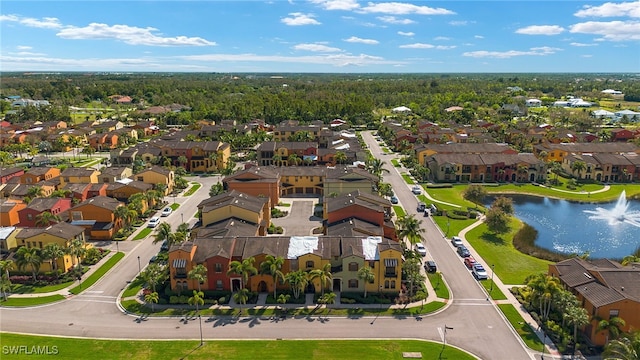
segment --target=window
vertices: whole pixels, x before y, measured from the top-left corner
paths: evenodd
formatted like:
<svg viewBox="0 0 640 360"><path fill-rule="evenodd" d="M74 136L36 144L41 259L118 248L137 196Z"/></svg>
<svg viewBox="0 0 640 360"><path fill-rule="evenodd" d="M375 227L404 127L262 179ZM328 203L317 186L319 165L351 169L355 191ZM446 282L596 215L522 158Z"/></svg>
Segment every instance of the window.
<svg viewBox="0 0 640 360"><path fill-rule="evenodd" d="M221 280L217 280L216 283L216 290L223 290L223 281Z"/></svg>
<svg viewBox="0 0 640 360"><path fill-rule="evenodd" d="M138 176L137 179L139 181L144 181L144 178L142 176Z"/></svg>
<svg viewBox="0 0 640 360"><path fill-rule="evenodd" d="M348 287L351 288L358 288L358 280L354 279L350 279L348 282Z"/></svg>
<svg viewBox="0 0 640 360"><path fill-rule="evenodd" d="M43 243L41 240L39 243L39 248L42 249L43 247Z"/></svg>
<svg viewBox="0 0 640 360"><path fill-rule="evenodd" d="M395 289L396 287L396 282L395 280L391 280L390 283L390 287L391 289Z"/></svg>
<svg viewBox="0 0 640 360"><path fill-rule="evenodd" d="M353 262L349 263L349 271L358 271L358 264L356 262Z"/></svg>
<svg viewBox="0 0 640 360"><path fill-rule="evenodd" d="M619 315L619 310L617 309L612 309L610 310L609 311L609 319L613 318L614 317L618 317Z"/></svg>
<svg viewBox="0 0 640 360"><path fill-rule="evenodd" d="M312 261L306 261L306 268L314 268L314 262Z"/></svg>
<svg viewBox="0 0 640 360"><path fill-rule="evenodd" d="M27 214L27 219L29 220L33 220L33 215L31 214Z"/></svg>
<svg viewBox="0 0 640 360"><path fill-rule="evenodd" d="M64 177L64 181L67 182L69 182L69 177Z"/></svg>
<svg viewBox="0 0 640 360"><path fill-rule="evenodd" d="M389 280L385 280L384 285L384 287L385 289L389 289L390 283L390 281Z"/></svg>
<svg viewBox="0 0 640 360"><path fill-rule="evenodd" d="M215 266L215 272L217 273L221 273L222 271L222 264L220 263L216 263Z"/></svg>

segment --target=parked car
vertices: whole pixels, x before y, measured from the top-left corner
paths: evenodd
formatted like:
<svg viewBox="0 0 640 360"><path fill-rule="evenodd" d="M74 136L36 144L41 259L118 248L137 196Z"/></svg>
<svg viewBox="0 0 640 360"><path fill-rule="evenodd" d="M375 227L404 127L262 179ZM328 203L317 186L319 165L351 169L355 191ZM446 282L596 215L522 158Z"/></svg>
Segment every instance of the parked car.
<svg viewBox="0 0 640 360"><path fill-rule="evenodd" d="M169 250L169 246L167 240L164 240L162 244L160 250L161 251L165 252Z"/></svg>
<svg viewBox="0 0 640 360"><path fill-rule="evenodd" d="M429 260L425 262L424 267L427 272L433 273L437 271L437 267L435 261Z"/></svg>
<svg viewBox="0 0 640 360"><path fill-rule="evenodd" d="M461 245L457 247L457 252L459 255L460 256L464 258L465 257L471 256L470 252L469 251L464 245Z"/></svg>
<svg viewBox="0 0 640 360"><path fill-rule="evenodd" d="M472 271L475 278L479 280L484 280L488 279L488 275L487 272L481 264L477 263L473 267Z"/></svg>
<svg viewBox="0 0 640 360"><path fill-rule="evenodd" d="M398 204L399 200L398 199L395 195L393 196L391 196L390 200L392 204Z"/></svg>
<svg viewBox="0 0 640 360"><path fill-rule="evenodd" d="M150 265L152 263L154 263L158 260L158 256L156 255L155 255L151 257L149 261Z"/></svg>
<svg viewBox="0 0 640 360"><path fill-rule="evenodd" d="M160 218L158 217L152 217L149 221L147 227L151 228L155 228L159 223L160 222Z"/></svg>
<svg viewBox="0 0 640 360"><path fill-rule="evenodd" d="M426 204L422 202L419 202L417 206L417 210L418 212L422 212L425 211L426 207Z"/></svg>
<svg viewBox="0 0 640 360"><path fill-rule="evenodd" d="M464 258L464 263L468 269L472 269L473 267L476 263L475 259L471 256L469 256Z"/></svg>
<svg viewBox="0 0 640 360"><path fill-rule="evenodd" d="M462 240L461 238L457 236L453 236L451 239L451 242L454 247L458 247L462 245L463 245Z"/></svg>
<svg viewBox="0 0 640 360"><path fill-rule="evenodd" d="M427 252L425 246L421 243L417 243L415 246L415 251L417 251L422 257L426 256Z"/></svg>
<svg viewBox="0 0 640 360"><path fill-rule="evenodd" d="M170 215L172 212L173 211L172 208L168 207L167 207L163 209L161 213L161 216L165 217Z"/></svg>
<svg viewBox="0 0 640 360"><path fill-rule="evenodd" d="M418 195L422 194L421 193L421 187L417 185L416 185L414 186L413 186L412 190L413 194Z"/></svg>

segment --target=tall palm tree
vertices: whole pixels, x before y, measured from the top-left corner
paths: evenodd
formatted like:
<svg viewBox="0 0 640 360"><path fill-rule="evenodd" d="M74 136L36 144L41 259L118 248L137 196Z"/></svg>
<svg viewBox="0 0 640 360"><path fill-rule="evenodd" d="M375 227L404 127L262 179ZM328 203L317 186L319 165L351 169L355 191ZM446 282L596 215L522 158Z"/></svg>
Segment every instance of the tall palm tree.
<svg viewBox="0 0 640 360"><path fill-rule="evenodd" d="M156 286L164 281L165 281L167 275L165 269L160 266L159 264L155 263L150 263L146 268L139 276L144 280L147 285L151 287L153 293L156 291Z"/></svg>
<svg viewBox="0 0 640 360"><path fill-rule="evenodd" d="M375 280L375 276L374 272L372 268L368 266L363 266L358 270L357 277L364 282L364 298L368 297L367 296L367 283L371 283Z"/></svg>
<svg viewBox="0 0 640 360"><path fill-rule="evenodd" d="M41 186L37 185L34 185L27 190L26 198L30 198L28 199L31 200L37 197L43 197L44 195L44 190ZM25 202L29 202L31 201L27 201Z"/></svg>
<svg viewBox="0 0 640 360"><path fill-rule="evenodd" d="M331 265L330 263L326 263L321 269L313 269L309 274L311 280L319 279L320 283L321 291L321 295L324 295L324 288L331 284L332 280Z"/></svg>
<svg viewBox="0 0 640 360"><path fill-rule="evenodd" d="M114 217L116 220L116 223L119 219L124 228L129 228L129 221L130 217L129 212L129 208L123 205L122 206L118 206L114 211Z"/></svg>
<svg viewBox="0 0 640 360"><path fill-rule="evenodd" d="M306 272L302 270L290 272L285 275L285 279L290 285L291 290L293 294L294 298L298 299L301 293L303 292L307 285L309 280Z"/></svg>
<svg viewBox="0 0 640 360"><path fill-rule="evenodd" d="M188 160L186 156L179 156L177 159L178 162L180 166L184 168L186 163L188 162Z"/></svg>
<svg viewBox="0 0 640 360"><path fill-rule="evenodd" d="M560 292L561 287L558 279L550 276L543 273L539 273L528 277L525 281L527 286L531 289L530 302L533 303L538 303L540 316L544 321L548 318L555 296Z"/></svg>
<svg viewBox="0 0 640 360"><path fill-rule="evenodd" d="M345 163L347 159L347 155L343 152L342 151L338 151L334 156L334 160L339 164L343 164Z"/></svg>
<svg viewBox="0 0 640 360"><path fill-rule="evenodd" d="M41 252L41 256L43 260L47 260L50 262L51 270L57 273L58 267L57 260L63 257L65 253L63 248L59 245L55 243L50 243L45 245Z"/></svg>
<svg viewBox="0 0 640 360"><path fill-rule="evenodd" d="M579 306L575 306L570 308L565 312L563 316L567 318L568 323L573 326L574 352L577 346L577 342L578 328L587 325L589 322L589 316L587 312L583 307Z"/></svg>
<svg viewBox="0 0 640 360"><path fill-rule="evenodd" d="M277 297L277 280L284 281L284 275L282 271L282 267L285 261L283 257L275 257L271 255L267 255L264 261L260 265L260 273L272 276L274 287L274 299L278 298Z"/></svg>
<svg viewBox="0 0 640 360"><path fill-rule="evenodd" d="M218 169L217 161L218 159L218 153L214 151L209 154L208 158L210 162L210 166L208 167L215 167L217 171Z"/></svg>
<svg viewBox="0 0 640 360"><path fill-rule="evenodd" d="M87 250L86 249L85 244L82 240L78 239L73 239L69 244L66 250L67 253L72 256L72 259L75 259L74 266L80 267L81 263L81 259L85 254Z"/></svg>
<svg viewBox="0 0 640 360"><path fill-rule="evenodd" d="M640 256L630 255L626 256L622 259L621 265L625 266L633 263L637 263L640 262Z"/></svg>
<svg viewBox="0 0 640 360"><path fill-rule="evenodd" d="M157 292L149 292L151 293L147 293L144 297L144 301L151 304L151 311L154 312L154 304L159 302L159 296Z"/></svg>
<svg viewBox="0 0 640 360"><path fill-rule="evenodd" d="M576 173L577 171L578 177L577 175L578 179L581 177L581 172L585 170L586 169L586 165L585 162L581 161L576 161L571 165L571 169L573 173Z"/></svg>
<svg viewBox="0 0 640 360"><path fill-rule="evenodd" d="M516 172L518 176L518 181L522 182L527 180L528 168L526 165L519 165L516 170Z"/></svg>
<svg viewBox="0 0 640 360"><path fill-rule="evenodd" d="M49 211L44 211L36 216L36 220L35 225L38 226L46 227L52 224L53 223L57 223L61 221L61 219L58 215L54 214L53 214Z"/></svg>
<svg viewBox="0 0 640 360"><path fill-rule="evenodd" d="M612 317L608 320L602 318L598 323L597 328L597 332L602 332L607 331L607 340L616 340L619 336L622 330L621 330L626 324L625 320L619 317Z"/></svg>
<svg viewBox="0 0 640 360"><path fill-rule="evenodd" d="M250 276L255 275L258 273L257 269L252 265L255 261L255 257L250 257L241 261L234 260L230 262L228 272L227 270L227 275L236 274L241 276L243 281L242 288L246 287L248 284Z"/></svg>
<svg viewBox="0 0 640 360"><path fill-rule="evenodd" d="M199 311L199 306L205 305L204 304L204 293L201 291L197 291L193 290L193 296L191 296L188 300L188 304L196 307L196 315Z"/></svg>
<svg viewBox="0 0 640 360"><path fill-rule="evenodd" d="M640 331L634 331L616 340L610 341L605 347L605 349L602 355L604 359L629 360L636 360L640 359Z"/></svg>
<svg viewBox="0 0 640 360"><path fill-rule="evenodd" d="M153 243L164 242L162 241L167 241L167 244L170 248L173 244L177 243L177 239L176 234L172 232L171 225L165 222L161 222L158 226L154 239Z"/></svg>
<svg viewBox="0 0 640 360"><path fill-rule="evenodd" d="M37 274L42 263L42 259L37 248L30 248L23 246L17 250L16 255L16 264L20 270L25 270L28 265L31 269L34 282L37 280Z"/></svg>
<svg viewBox="0 0 640 360"><path fill-rule="evenodd" d="M422 220L416 219L414 214L405 215L399 218L397 222L398 228L398 235L401 239L406 238L412 245L416 244L422 240L421 234L425 232L425 229L421 227Z"/></svg>
<svg viewBox="0 0 640 360"><path fill-rule="evenodd" d="M9 270L13 269L14 263L12 260L0 260L0 285L2 293L3 298L6 302L8 295L8 293L11 289L11 283L9 274Z"/></svg>
<svg viewBox="0 0 640 360"><path fill-rule="evenodd" d="M57 190L53 191L49 197L52 198L64 198L68 197L71 193L69 190L61 189L59 190Z"/></svg>
<svg viewBox="0 0 640 360"><path fill-rule="evenodd" d="M137 194L133 194L128 198L128 202L127 207L132 210L134 210L138 212L138 214L142 214L145 207L146 199L145 200L145 195L142 193L135 193Z"/></svg>
<svg viewBox="0 0 640 360"><path fill-rule="evenodd" d="M233 294L233 298L235 302L242 305L246 305L249 295L249 290L246 288L242 288ZM240 309L240 315L242 312L242 306Z"/></svg>
<svg viewBox="0 0 640 360"><path fill-rule="evenodd" d="M384 167L385 163L385 162L377 158L371 157L369 157L367 163L367 167L369 172L374 175L380 178L383 172L385 172L389 173L389 170Z"/></svg>
<svg viewBox="0 0 640 360"><path fill-rule="evenodd" d="M201 289L201 284L205 282L207 278L207 267L202 264L197 264L193 269L189 271L187 275L188 279L196 280L198 284L198 290L200 293Z"/></svg>

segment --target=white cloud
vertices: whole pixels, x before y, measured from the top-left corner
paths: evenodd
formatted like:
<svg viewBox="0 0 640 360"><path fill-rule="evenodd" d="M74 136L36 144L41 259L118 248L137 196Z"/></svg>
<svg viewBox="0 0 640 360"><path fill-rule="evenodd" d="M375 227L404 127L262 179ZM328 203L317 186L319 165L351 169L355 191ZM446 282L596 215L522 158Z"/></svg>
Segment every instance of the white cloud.
<svg viewBox="0 0 640 360"><path fill-rule="evenodd" d="M590 58L594 56L590 54L583 54L585 55L581 55L581 57L586 58Z"/></svg>
<svg viewBox="0 0 640 360"><path fill-rule="evenodd" d="M449 25L456 26L465 26L469 24L469 22L465 20L460 20L458 21L451 21L450 20Z"/></svg>
<svg viewBox="0 0 640 360"><path fill-rule="evenodd" d="M16 22L22 25L29 27L52 29L62 28L63 26L57 18L51 17L45 17L41 19L32 18L26 17L22 17L18 15L12 15L0 15L0 21Z"/></svg>
<svg viewBox="0 0 640 360"><path fill-rule="evenodd" d="M555 54L556 52L562 50L558 48L546 47L537 47L535 48L530 48L529 51L522 51L512 50L503 52L491 51L480 51L466 52L462 55L466 57L483 58L494 58L505 59L514 57L519 56L543 56Z"/></svg>
<svg viewBox="0 0 640 360"><path fill-rule="evenodd" d="M410 37L415 35L415 33L413 32L408 32L398 31L397 34L404 36Z"/></svg>
<svg viewBox="0 0 640 360"><path fill-rule="evenodd" d="M312 3L320 5L324 10L342 10L349 11L357 9L360 7L356 0L310 0Z"/></svg>
<svg viewBox="0 0 640 360"><path fill-rule="evenodd" d="M343 66L346 64L359 66L372 65L390 65L399 63L396 60L390 61L380 57L363 54L358 55L342 54L303 56L298 57L294 56L267 55L245 54L210 54L208 55L191 55L179 57L182 59L187 60L209 62L263 62L286 63L314 64L325 65L330 65L338 67Z"/></svg>
<svg viewBox="0 0 640 360"><path fill-rule="evenodd" d="M439 37L435 37L434 40L439 41L445 41L450 40L450 38L442 36L437 36Z"/></svg>
<svg viewBox="0 0 640 360"><path fill-rule="evenodd" d="M353 36L351 37L342 41L353 43L360 43L364 44L375 45L379 43L379 41L372 39L366 39Z"/></svg>
<svg viewBox="0 0 640 360"><path fill-rule="evenodd" d="M442 8L433 8L426 6L422 6L406 3L395 2L379 3L369 2L366 7L362 7L360 11L367 13L381 13L399 15L415 14L418 15L454 15L456 12Z"/></svg>
<svg viewBox="0 0 640 360"><path fill-rule="evenodd" d="M575 13L574 16L579 17L621 17L626 16L636 18L640 18L640 1L633 2L613 3L607 3L597 6L586 5L580 10Z"/></svg>
<svg viewBox="0 0 640 360"><path fill-rule="evenodd" d="M399 48L414 49L431 49L444 50L448 50L456 48L456 46L435 45L423 43L413 43L415 44L410 44L400 45Z"/></svg>
<svg viewBox="0 0 640 360"><path fill-rule="evenodd" d="M564 28L556 25L535 25L526 27L515 30L515 33L529 35L557 35L561 33L565 30Z"/></svg>
<svg viewBox="0 0 640 360"><path fill-rule="evenodd" d="M21 45L23 46L17 46L15 47L19 50L31 50L32 48L31 46L27 46Z"/></svg>
<svg viewBox="0 0 640 360"><path fill-rule="evenodd" d="M10 55L19 56L42 56L47 55L43 53L39 53L24 51L20 51L18 52L11 52L7 53Z"/></svg>
<svg viewBox="0 0 640 360"><path fill-rule="evenodd" d="M87 39L113 39L121 41L131 45L164 46L213 46L217 43L198 37L188 37L184 36L170 37L164 37L153 34L158 30L151 27L144 28L134 27L126 25L111 25L96 23L92 23L84 27L68 27L61 30L56 35L62 38L78 40Z"/></svg>
<svg viewBox="0 0 640 360"><path fill-rule="evenodd" d="M580 33L597 35L602 36L602 40L615 41L635 41L640 40L640 21L622 21L600 22L591 21L572 25L569 30L572 33Z"/></svg>
<svg viewBox="0 0 640 360"><path fill-rule="evenodd" d="M288 17L281 19L281 22L287 25L291 26L314 25L320 25L321 23L313 18L316 17L312 14L305 14L297 12L288 14L292 17Z"/></svg>
<svg viewBox="0 0 640 360"><path fill-rule="evenodd" d="M479 39L484 39L484 36L479 35L475 35L474 38Z"/></svg>
<svg viewBox="0 0 640 360"><path fill-rule="evenodd" d="M341 52L342 50L338 48L326 46L326 45L319 44L315 43L317 44L299 44L292 47L296 50L302 50L316 52L322 52L326 53L333 52Z"/></svg>
<svg viewBox="0 0 640 360"><path fill-rule="evenodd" d="M569 44L572 46L579 47L585 47L598 46L598 44L589 44L573 42Z"/></svg>
<svg viewBox="0 0 640 360"><path fill-rule="evenodd" d="M377 17L377 19L383 22L394 24L405 25L407 25L415 23L415 21L408 19L403 19L397 18L393 16L380 16L382 17Z"/></svg>

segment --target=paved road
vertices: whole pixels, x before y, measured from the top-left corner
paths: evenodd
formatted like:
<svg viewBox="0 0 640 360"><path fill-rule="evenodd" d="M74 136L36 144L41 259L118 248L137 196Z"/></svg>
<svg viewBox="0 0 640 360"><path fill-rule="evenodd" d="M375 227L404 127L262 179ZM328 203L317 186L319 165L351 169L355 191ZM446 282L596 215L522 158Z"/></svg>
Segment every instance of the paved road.
<svg viewBox="0 0 640 360"><path fill-rule="evenodd" d="M423 317L421 321L408 317L361 317L321 319L317 317L301 317L279 321L250 317L237 319L221 318L203 319L203 330L205 339L287 339L412 338L442 341L442 330L445 325L454 329L447 332L447 343L460 347L483 359L533 359L493 304L486 300L486 294L472 277L434 224L428 220L422 223L426 230L425 242L430 255L436 260L448 283L455 298L446 309L436 314ZM102 279L82 294L63 302L29 309L0 308L0 324L3 331L51 335L103 338L130 339L199 339L199 328L197 321L184 322L182 318L156 318L139 321L137 317L123 314L116 305L116 299L127 283L137 275L139 266L144 267L152 255L158 251L160 244L152 244L152 237L136 242L127 242L120 245L120 250L128 252L125 258ZM209 187L219 180L214 177L196 179L204 185L192 197L175 199L182 205L171 216L162 219L176 227L182 220L182 213L186 222L195 212L200 199L207 197ZM393 171L384 179L393 185L398 197L409 213L415 213L416 198L397 172ZM372 144L374 155L382 152L369 133L364 133L365 142Z"/></svg>

